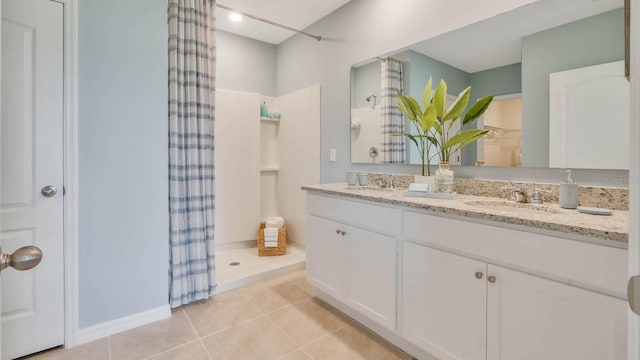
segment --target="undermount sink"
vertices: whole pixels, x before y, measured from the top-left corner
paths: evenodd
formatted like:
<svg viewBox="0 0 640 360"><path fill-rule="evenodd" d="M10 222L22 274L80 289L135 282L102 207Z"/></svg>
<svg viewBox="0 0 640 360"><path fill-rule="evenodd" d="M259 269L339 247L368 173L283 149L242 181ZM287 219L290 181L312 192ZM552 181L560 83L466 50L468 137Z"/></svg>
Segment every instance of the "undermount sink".
<svg viewBox="0 0 640 360"><path fill-rule="evenodd" d="M365 186L349 185L344 188L346 190L365 190L384 191L389 192L393 191L393 189L378 187L380 186Z"/></svg>
<svg viewBox="0 0 640 360"><path fill-rule="evenodd" d="M541 212L552 214L561 214L561 211L558 209L543 205L538 204L514 202L502 200L474 200L463 202L467 205L480 207L485 208L490 208L498 210L516 212L540 213Z"/></svg>

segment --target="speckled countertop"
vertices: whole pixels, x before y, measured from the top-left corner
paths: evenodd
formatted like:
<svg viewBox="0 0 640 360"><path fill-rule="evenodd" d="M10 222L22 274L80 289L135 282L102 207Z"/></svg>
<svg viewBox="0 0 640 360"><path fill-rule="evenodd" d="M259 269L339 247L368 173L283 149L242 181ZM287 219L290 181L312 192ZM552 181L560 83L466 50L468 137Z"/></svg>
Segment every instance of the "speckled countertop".
<svg viewBox="0 0 640 360"><path fill-rule="evenodd" d="M604 240L626 243L628 239L628 229L629 215L628 211L614 210L612 215L604 216L584 214L574 210L560 208L557 203L547 203L542 205L522 204L522 208L518 208L519 204L501 204L505 199L457 194L454 200L407 197L403 196L404 189L389 190L365 189L355 189L344 183L334 183L309 186L303 186L302 189L313 192L341 196L432 211L439 213L455 215L535 228L594 238Z"/></svg>

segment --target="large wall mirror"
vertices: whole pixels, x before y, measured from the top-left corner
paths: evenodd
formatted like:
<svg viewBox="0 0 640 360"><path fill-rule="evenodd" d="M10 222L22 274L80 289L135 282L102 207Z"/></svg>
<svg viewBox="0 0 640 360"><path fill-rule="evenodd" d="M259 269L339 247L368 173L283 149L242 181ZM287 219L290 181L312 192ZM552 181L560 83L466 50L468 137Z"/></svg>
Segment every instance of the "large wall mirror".
<svg viewBox="0 0 640 360"><path fill-rule="evenodd" d="M628 163L629 85L624 76L624 0L540 0L534 3L393 52L354 65L351 70L351 162L356 163L391 163L420 164L421 160L413 144L407 140L401 148L388 135L412 129L407 119L400 120L404 127L389 128L389 116L400 116L390 96L396 88L416 99L422 99L423 89L430 76L436 84L443 78L447 83L449 96L453 98L467 86L471 86L471 103L488 94L496 95L491 106L480 119L466 126L473 128L483 128L489 131L483 139L462 149L451 162L460 165L602 169L627 169Z"/></svg>

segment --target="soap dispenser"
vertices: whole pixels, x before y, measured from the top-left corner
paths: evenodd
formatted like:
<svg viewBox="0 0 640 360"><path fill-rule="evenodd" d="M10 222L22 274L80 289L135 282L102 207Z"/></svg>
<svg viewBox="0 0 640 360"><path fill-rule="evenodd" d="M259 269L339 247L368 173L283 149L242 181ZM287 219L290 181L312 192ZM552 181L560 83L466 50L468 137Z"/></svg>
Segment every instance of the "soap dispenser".
<svg viewBox="0 0 640 360"><path fill-rule="evenodd" d="M566 170L566 177L562 183L560 183L559 194L559 205L561 208L572 209L576 209L578 206L578 184L574 183L574 180L572 179L571 170Z"/></svg>

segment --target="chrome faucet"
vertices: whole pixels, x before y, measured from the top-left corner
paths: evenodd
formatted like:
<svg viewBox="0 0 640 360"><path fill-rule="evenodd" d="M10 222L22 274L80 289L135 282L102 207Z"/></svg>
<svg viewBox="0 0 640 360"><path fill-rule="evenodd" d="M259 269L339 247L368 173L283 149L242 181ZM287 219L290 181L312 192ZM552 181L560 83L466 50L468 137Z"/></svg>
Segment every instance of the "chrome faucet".
<svg viewBox="0 0 640 360"><path fill-rule="evenodd" d="M395 182L393 177L390 177L388 181L383 177L379 176L375 178L375 179L379 187L382 188L395 189Z"/></svg>
<svg viewBox="0 0 640 360"><path fill-rule="evenodd" d="M380 188L385 188L387 187L387 183L385 179L383 177L379 176L378 175L375 179L377 183Z"/></svg>
<svg viewBox="0 0 640 360"><path fill-rule="evenodd" d="M529 201L529 197L526 192L522 188L514 186L513 186L510 191L508 198L509 201L519 202L520 203L528 203Z"/></svg>

